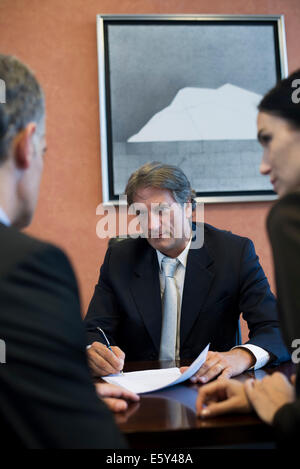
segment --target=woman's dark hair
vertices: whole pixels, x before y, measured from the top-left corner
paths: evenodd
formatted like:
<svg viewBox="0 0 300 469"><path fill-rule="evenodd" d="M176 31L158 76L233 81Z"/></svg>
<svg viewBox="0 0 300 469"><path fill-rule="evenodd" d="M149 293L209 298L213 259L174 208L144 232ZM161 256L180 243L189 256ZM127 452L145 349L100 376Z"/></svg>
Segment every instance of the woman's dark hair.
<svg viewBox="0 0 300 469"><path fill-rule="evenodd" d="M288 120L290 124L297 128L300 128L300 68L285 79L278 82L276 86L267 93L262 99L258 106L259 111L266 112Z"/></svg>

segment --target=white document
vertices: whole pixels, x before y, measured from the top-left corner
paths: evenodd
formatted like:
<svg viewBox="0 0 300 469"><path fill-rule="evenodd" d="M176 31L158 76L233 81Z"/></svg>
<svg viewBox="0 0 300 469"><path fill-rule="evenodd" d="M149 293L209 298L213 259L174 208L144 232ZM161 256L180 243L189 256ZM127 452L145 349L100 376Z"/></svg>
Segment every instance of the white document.
<svg viewBox="0 0 300 469"><path fill-rule="evenodd" d="M148 370L132 372L128 372L121 374L111 375L102 378L107 382L118 385L131 391L138 394L151 392L163 389L167 387L175 385L185 381L192 377L200 368L206 360L207 353L209 348L209 343L184 373L180 372L179 368L172 368Z"/></svg>

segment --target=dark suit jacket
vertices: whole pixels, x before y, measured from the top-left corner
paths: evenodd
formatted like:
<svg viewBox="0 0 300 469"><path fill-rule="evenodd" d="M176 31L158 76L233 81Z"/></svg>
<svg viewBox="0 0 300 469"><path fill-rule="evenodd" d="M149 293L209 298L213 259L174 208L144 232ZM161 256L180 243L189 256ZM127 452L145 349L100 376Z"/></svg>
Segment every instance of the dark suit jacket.
<svg viewBox="0 0 300 469"><path fill-rule="evenodd" d="M96 395L87 366L85 350L85 335L81 318L77 286L73 271L66 257L61 250L51 245L40 242L0 223L0 338L6 342L6 364L0 364L0 447L4 448L21 446L31 448L117 448L124 447L124 442L114 423L113 418L109 411Z"/></svg>
<svg viewBox="0 0 300 469"><path fill-rule="evenodd" d="M240 313L243 312L250 330L250 342L267 350L276 361L287 360L289 356L282 340L277 319L276 302L256 255L253 243L249 240L215 228L205 224L204 243L202 249L189 249L182 302L180 330L180 355L182 359L195 358L209 341L212 350L225 351L236 345L237 330ZM103 341L100 335L95 329L98 324L107 334L112 343L122 348L126 354L127 360L157 360L159 355L162 315L158 262L156 252L145 239L126 239L109 247L101 270L99 279L85 319L89 344L95 341Z"/></svg>
<svg viewBox="0 0 300 469"><path fill-rule="evenodd" d="M300 358L300 352L290 347L294 339L300 339L300 216L300 191L287 195L274 205L268 217L268 230L272 246L274 259L280 321L285 341L288 347L296 352L296 358ZM295 403L283 406L275 415L274 424L277 431L278 441L280 445L289 446L296 448L299 442L300 426L300 372L299 365L297 365L297 374L296 391L297 399Z"/></svg>

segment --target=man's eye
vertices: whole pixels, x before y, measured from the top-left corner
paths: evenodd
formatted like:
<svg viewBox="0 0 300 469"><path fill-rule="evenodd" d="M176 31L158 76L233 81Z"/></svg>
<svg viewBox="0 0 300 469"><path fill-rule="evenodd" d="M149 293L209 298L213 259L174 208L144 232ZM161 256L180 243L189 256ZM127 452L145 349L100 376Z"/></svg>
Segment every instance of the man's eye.
<svg viewBox="0 0 300 469"><path fill-rule="evenodd" d="M158 212L164 213L169 211L170 207L168 206L161 206L163 207L159 207Z"/></svg>
<svg viewBox="0 0 300 469"><path fill-rule="evenodd" d="M148 214L147 213L146 211L137 210L137 212L136 212L138 216L144 217Z"/></svg>

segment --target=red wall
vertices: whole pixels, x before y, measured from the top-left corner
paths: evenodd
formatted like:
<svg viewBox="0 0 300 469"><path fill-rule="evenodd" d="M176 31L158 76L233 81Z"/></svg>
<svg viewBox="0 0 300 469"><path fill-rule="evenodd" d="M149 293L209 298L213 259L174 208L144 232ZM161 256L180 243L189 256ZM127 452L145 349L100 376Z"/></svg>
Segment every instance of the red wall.
<svg viewBox="0 0 300 469"><path fill-rule="evenodd" d="M289 71L299 67L300 21L300 4L298 0L127 0L0 0L0 52L15 55L31 66L44 86L47 104L47 130L48 150L37 213L28 232L34 235L51 241L63 247L72 259L81 287L83 310L86 311L106 248L106 242L96 238L96 208L102 198L100 158L97 63L96 44L96 14L189 14L285 14ZM265 270L274 288L271 254L265 230L265 218L271 203L208 204L205 211L207 222L253 239Z"/></svg>

